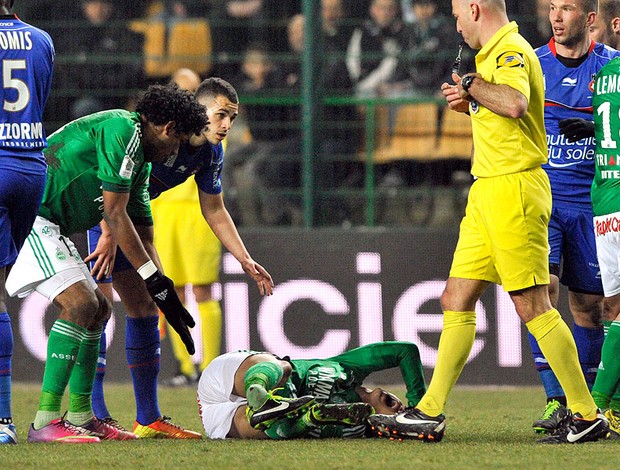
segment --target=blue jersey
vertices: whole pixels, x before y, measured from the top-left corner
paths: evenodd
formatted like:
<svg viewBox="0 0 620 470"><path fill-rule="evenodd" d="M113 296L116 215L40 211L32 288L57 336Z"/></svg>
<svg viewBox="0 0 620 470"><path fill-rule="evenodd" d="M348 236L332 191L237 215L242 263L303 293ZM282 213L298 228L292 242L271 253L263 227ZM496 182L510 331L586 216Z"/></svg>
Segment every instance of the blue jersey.
<svg viewBox="0 0 620 470"><path fill-rule="evenodd" d="M577 204L585 209L591 209L590 189L594 174L595 138L590 137L571 144L559 131L558 121L567 118L582 118L592 121L592 101L594 77L605 64L620 53L600 43L592 43L585 61L577 67L567 67L557 59L554 38L547 44L535 50L543 70L545 85L545 123L549 155L548 162L543 166L550 179L554 207L569 206L573 207Z"/></svg>
<svg viewBox="0 0 620 470"><path fill-rule="evenodd" d="M191 175L195 175L195 180L198 188L206 193L216 195L222 193L221 179L224 151L221 143L215 145L207 143L198 148L192 147L186 143L181 145L178 155L169 158L160 163L153 163L149 185L150 198L154 199L163 192L176 186L187 180Z"/></svg>
<svg viewBox="0 0 620 470"><path fill-rule="evenodd" d="M0 112L0 168L26 172L45 172L45 162L42 151L47 145L43 122L43 111L50 92L54 61L54 47L50 36L45 32L19 20L15 15L0 16L0 62L2 66L0 94L2 105Z"/></svg>

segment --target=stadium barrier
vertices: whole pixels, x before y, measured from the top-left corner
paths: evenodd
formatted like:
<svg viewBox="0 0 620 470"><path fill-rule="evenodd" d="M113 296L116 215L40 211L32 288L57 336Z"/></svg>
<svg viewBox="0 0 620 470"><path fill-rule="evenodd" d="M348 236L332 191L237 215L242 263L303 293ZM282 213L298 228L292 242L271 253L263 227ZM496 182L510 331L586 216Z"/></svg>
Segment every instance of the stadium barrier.
<svg viewBox="0 0 620 470"><path fill-rule="evenodd" d="M367 343L386 340L408 340L419 346L425 370L430 375L435 359L442 319L439 300L449 268L458 233L454 229L392 229L242 230L242 236L254 257L270 271L276 284L273 296L260 298L257 288L230 254L225 254L216 295L220 299L224 316L223 351L251 348L299 358L327 357ZM491 286L477 305L477 335L470 359L458 384L474 385L535 385L538 381L525 331L507 294L498 286ZM57 309L36 293L22 301L9 299L9 308L15 336L14 379L20 381L41 381L44 365L47 336L57 313ZM117 300L114 304L115 315L109 325L108 378L113 381L129 381L124 349L125 310ZM176 372L168 341L162 341L162 379ZM377 382L399 382L398 369L375 376ZM198 352L200 337L197 327L194 332ZM83 240L76 239L78 245L83 251ZM568 312L567 306L561 304L560 311Z"/></svg>

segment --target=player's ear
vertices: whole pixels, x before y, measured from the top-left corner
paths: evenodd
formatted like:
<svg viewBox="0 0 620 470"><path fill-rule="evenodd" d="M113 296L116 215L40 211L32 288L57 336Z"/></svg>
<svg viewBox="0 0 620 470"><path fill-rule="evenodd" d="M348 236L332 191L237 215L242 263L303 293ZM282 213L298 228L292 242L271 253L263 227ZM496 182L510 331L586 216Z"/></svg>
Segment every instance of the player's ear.
<svg viewBox="0 0 620 470"><path fill-rule="evenodd" d="M170 121L165 124L163 128L163 132L166 136L170 136L176 132L176 125L175 121Z"/></svg>
<svg viewBox="0 0 620 470"><path fill-rule="evenodd" d="M620 17L616 17L612 19L611 23L612 29L615 34L620 34Z"/></svg>
<svg viewBox="0 0 620 470"><path fill-rule="evenodd" d="M589 12L587 16L587 20L586 23L588 26L589 27L596 21L597 13L595 12Z"/></svg>

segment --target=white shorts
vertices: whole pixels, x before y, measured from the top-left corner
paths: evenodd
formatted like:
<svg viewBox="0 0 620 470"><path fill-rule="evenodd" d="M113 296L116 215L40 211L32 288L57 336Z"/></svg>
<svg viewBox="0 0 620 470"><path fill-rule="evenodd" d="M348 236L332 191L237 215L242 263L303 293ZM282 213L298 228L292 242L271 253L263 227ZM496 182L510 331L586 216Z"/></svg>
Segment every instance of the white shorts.
<svg viewBox="0 0 620 470"><path fill-rule="evenodd" d="M207 436L212 439L225 439L229 433L236 410L241 406L246 406L247 402L246 398L237 396L232 393L234 386L234 380L235 374L245 359L257 352L249 351L239 351L224 354L217 357L202 372L198 385L198 404L202 422Z"/></svg>
<svg viewBox="0 0 620 470"><path fill-rule="evenodd" d="M616 212L608 215L593 217L597 253L601 275L602 284L605 297L611 297L620 294L620 212Z"/></svg>
<svg viewBox="0 0 620 470"><path fill-rule="evenodd" d="M85 279L94 291L97 287L88 269L71 240L60 234L59 226L38 215L31 231L6 281L6 290L10 296L26 297L35 290L51 301L70 286Z"/></svg>

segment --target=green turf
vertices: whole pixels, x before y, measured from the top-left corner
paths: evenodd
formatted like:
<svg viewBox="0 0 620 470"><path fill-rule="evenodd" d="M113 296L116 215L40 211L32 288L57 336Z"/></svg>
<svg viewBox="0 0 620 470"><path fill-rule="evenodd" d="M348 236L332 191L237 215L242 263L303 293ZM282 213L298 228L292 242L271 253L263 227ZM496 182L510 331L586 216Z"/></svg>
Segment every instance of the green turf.
<svg viewBox="0 0 620 470"><path fill-rule="evenodd" d="M187 469L202 468L225 469L359 469L373 468L392 469L475 469L498 468L523 469L593 469L618 468L617 460L620 449L620 440L577 445L543 446L535 443L536 436L531 430L531 423L542 412L544 397L540 389L526 388L494 390L457 388L453 393L447 411L447 429L444 441L438 444L426 444L412 441L392 442L386 439L269 441L178 441L144 440L128 442L105 442L93 445L28 444L26 440L28 422L34 417L40 385L15 384L13 391L13 410L21 444L14 446L0 446L0 462L3 468L16 469L26 468L80 470L88 468L114 468ZM174 421L193 430L201 430L193 388L171 389L161 388L159 398L162 411L172 416ZM122 425L131 426L135 413L132 386L111 384L106 387L109 408Z"/></svg>

